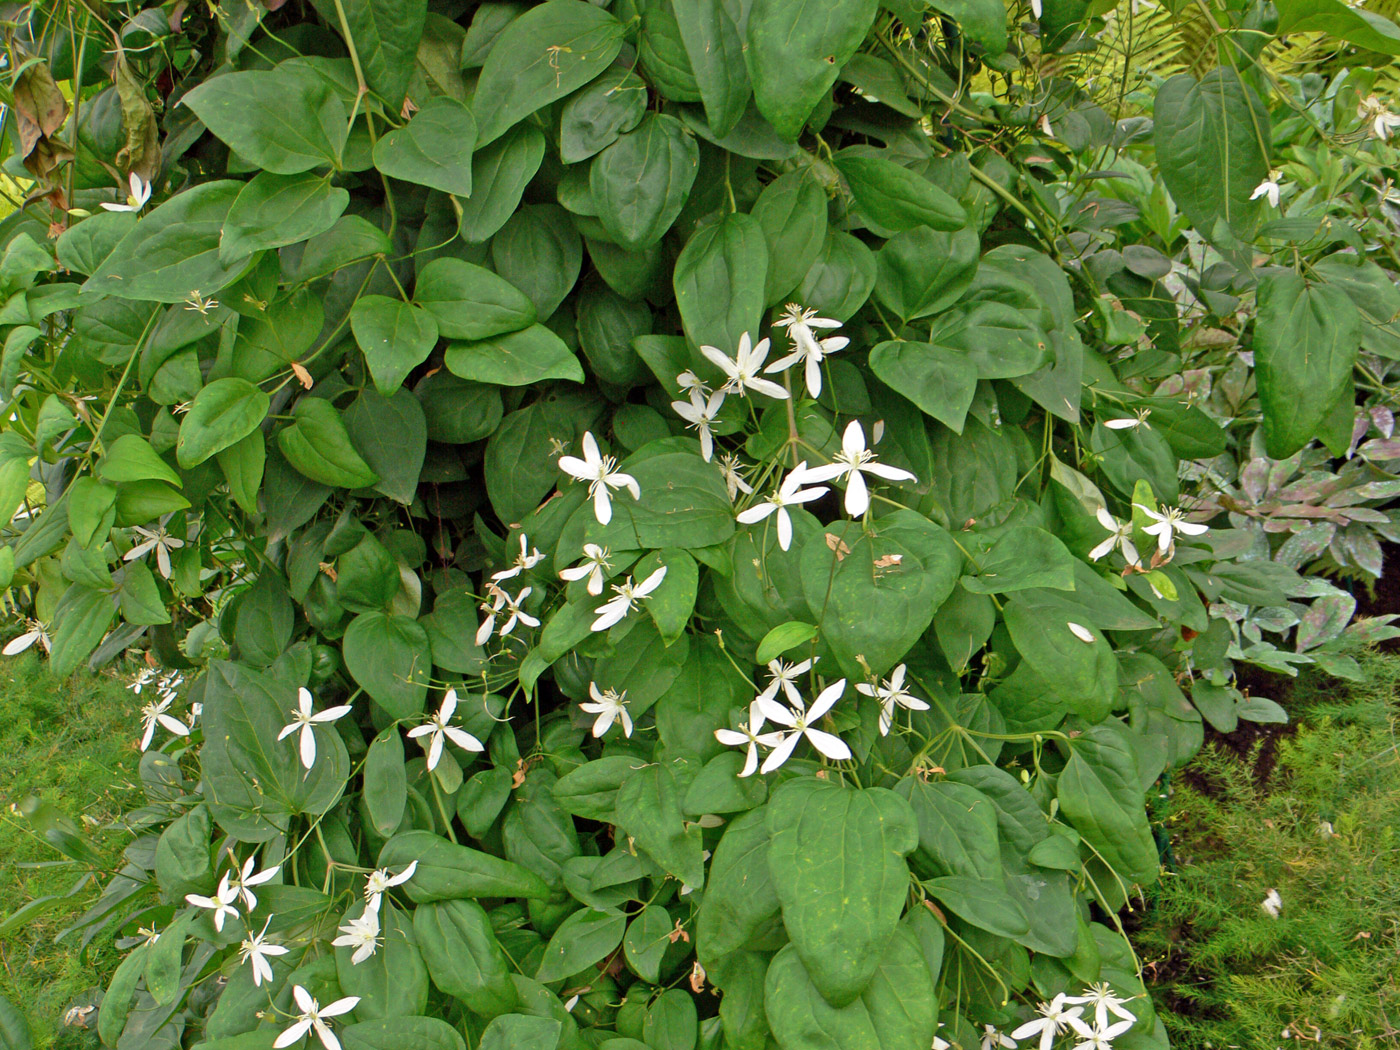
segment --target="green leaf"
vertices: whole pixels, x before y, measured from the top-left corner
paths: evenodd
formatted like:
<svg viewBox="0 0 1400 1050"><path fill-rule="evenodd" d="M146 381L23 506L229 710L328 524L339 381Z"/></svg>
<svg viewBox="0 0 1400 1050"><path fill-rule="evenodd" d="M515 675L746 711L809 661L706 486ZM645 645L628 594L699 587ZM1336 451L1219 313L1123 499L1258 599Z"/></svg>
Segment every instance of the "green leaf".
<svg viewBox="0 0 1400 1050"><path fill-rule="evenodd" d="M177 462L184 469L195 467L213 455L239 442L259 427L267 416L270 400L267 394L247 380L230 377L214 381L201 389L181 422L176 447Z"/></svg>
<svg viewBox="0 0 1400 1050"><path fill-rule="evenodd" d="M625 957L635 973L650 983L659 983L662 958L671 943L671 936L674 932L673 923L665 907L653 903L648 905L629 923L623 942Z"/></svg>
<svg viewBox="0 0 1400 1050"><path fill-rule="evenodd" d="M978 370L966 354L933 344L893 340L877 344L870 352L870 368L890 389L911 401L924 412L960 434L976 391Z"/></svg>
<svg viewBox="0 0 1400 1050"><path fill-rule="evenodd" d="M336 1030L344 1050L465 1050L465 1043L461 1035L448 1023L433 1017L419 1016L387 1017L355 1023Z"/></svg>
<svg viewBox="0 0 1400 1050"><path fill-rule="evenodd" d="M927 880L924 884L929 894L960 918L979 928L1002 937L1019 938L1030 931L1030 923L1013 897L1009 894L1000 878L979 878L960 875L949 875Z"/></svg>
<svg viewBox="0 0 1400 1050"><path fill-rule="evenodd" d="M721 0L685 0L671 4L677 25L704 107L707 123L717 136L727 135L742 116L752 93L744 61L744 42L738 27Z"/></svg>
<svg viewBox="0 0 1400 1050"><path fill-rule="evenodd" d="M577 358L554 332L539 323L523 329L478 341L449 344L444 358L446 366L455 376L472 381L507 386L526 386L552 378L584 382L584 374Z"/></svg>
<svg viewBox="0 0 1400 1050"><path fill-rule="evenodd" d="M638 580L643 579L662 564L668 570L662 582L645 603L645 608L655 624L665 644L669 646L679 639L690 622L695 603L698 584L698 567L694 558L684 549L671 548L648 555L632 571Z"/></svg>
<svg viewBox="0 0 1400 1050"><path fill-rule="evenodd" d="M111 625L118 609L111 594L74 583L62 596L53 614L56 625L50 657L50 666L56 676L65 677L73 672L91 654Z"/></svg>
<svg viewBox="0 0 1400 1050"><path fill-rule="evenodd" d="M746 944L779 914L780 904L768 861L770 838L765 807L742 815L730 822L714 852L705 893L701 900L697 918L696 950L702 964L710 969Z"/></svg>
<svg viewBox="0 0 1400 1050"><path fill-rule="evenodd" d="M837 167L846 181L862 213L879 226L896 231L928 226L937 231L954 231L963 229L968 221L966 213L959 203L925 177L886 158L848 150L837 154L834 159Z"/></svg>
<svg viewBox="0 0 1400 1050"><path fill-rule="evenodd" d="M986 879L999 879L1002 869L997 827L997 814L991 800L971 786L945 781L926 781L917 776L905 776L894 789L910 803L918 823L919 845L917 855L921 868L931 876L957 875Z"/></svg>
<svg viewBox="0 0 1400 1050"><path fill-rule="evenodd" d="M193 295L208 296L220 291L236 278L245 265L245 258L226 265L220 258L220 240L230 212L245 184L229 180L204 183L178 194L146 214L117 245L83 286L84 291L122 298L170 303L182 302Z"/></svg>
<svg viewBox="0 0 1400 1050"><path fill-rule="evenodd" d="M556 1017L507 1014L495 1018L484 1028L478 1050L556 1050L559 1044L562 1022Z"/></svg>
<svg viewBox="0 0 1400 1050"><path fill-rule="evenodd" d="M636 845L668 872L695 889L703 887L705 876L701 828L685 819L682 808L683 791L676 778L673 762L655 762L631 770L619 788L616 803L616 825L636 841Z"/></svg>
<svg viewBox="0 0 1400 1050"><path fill-rule="evenodd" d="M414 290L414 302L437 320L439 334L447 339L478 340L521 330L536 322L536 310L530 299L508 281L487 269L449 256L443 256L429 262L419 273Z"/></svg>
<svg viewBox="0 0 1400 1050"><path fill-rule="evenodd" d="M690 193L698 167L698 149L694 139L674 117L649 113L634 130L622 135L594 159L589 170L589 188L603 227L618 244L634 251L655 245L674 222Z"/></svg>
<svg viewBox="0 0 1400 1050"><path fill-rule="evenodd" d="M427 6L426 0L344 0L343 9L351 44L358 55L368 86L384 99L392 110L398 110L410 83L425 26ZM342 7L321 0L323 13L330 25L341 28L337 16Z"/></svg>
<svg viewBox="0 0 1400 1050"><path fill-rule="evenodd" d="M427 428L423 410L416 397L401 389L389 398L373 390L365 390L344 410L343 419L352 443L379 479L374 486L375 490L406 506L412 503L417 491L427 447Z"/></svg>
<svg viewBox="0 0 1400 1050"><path fill-rule="evenodd" d="M1002 55L1007 49L1008 38L1007 21L1007 12L1000 0L930 0L930 6L952 17L969 40L980 46L990 56Z"/></svg>
<svg viewBox="0 0 1400 1050"><path fill-rule="evenodd" d="M767 245L762 227L756 219L741 213L732 213L696 231L688 240L676 262L673 277L674 290L686 335L694 345L712 345L733 357L741 335L748 333L753 344L759 341L761 316L765 303L766 276L769 263Z"/></svg>
<svg viewBox="0 0 1400 1050"><path fill-rule="evenodd" d="M1222 221L1238 236L1247 236L1258 219L1260 203L1249 200L1256 186L1267 177L1269 166L1266 149L1271 137L1268 110L1231 66L1221 66L1207 72L1198 83L1191 74L1176 74L1158 89L1153 110L1155 152L1163 180L1180 210L1205 237L1215 237L1217 221Z"/></svg>
<svg viewBox="0 0 1400 1050"><path fill-rule="evenodd" d="M784 140L795 141L814 110L834 85L840 70L864 41L877 13L877 0L755 0L749 13L745 56L757 108Z"/></svg>
<svg viewBox="0 0 1400 1050"><path fill-rule="evenodd" d="M886 675L911 648L931 623L935 611L955 587L963 558L948 534L911 511L885 517L886 534L867 536L851 523L836 523L812 534L803 547L801 562L802 583L808 605L844 674L859 681L869 673ZM897 524L913 523L909 535L889 528ZM842 543L850 552L837 557Z"/></svg>
<svg viewBox="0 0 1400 1050"><path fill-rule="evenodd" d="M924 1050L934 1042L937 1006L930 969L912 932L897 928L882 948L880 957L871 960L874 973L860 997L838 1008L824 998L793 944L785 947L774 957L765 977L765 1011L779 1050L821 1050L826 1047L847 1050Z"/></svg>
<svg viewBox="0 0 1400 1050"><path fill-rule="evenodd" d="M426 100L405 126L389 131L373 146L374 167L389 177L468 198L472 192L472 172L471 159L476 140L476 123L471 111L461 102L447 96L436 96Z"/></svg>
<svg viewBox="0 0 1400 1050"><path fill-rule="evenodd" d="M426 700L431 664L431 652L426 631L413 619L367 611L356 617L345 631L342 653L349 674L374 700L395 718L411 718L422 713Z"/></svg>
<svg viewBox="0 0 1400 1050"><path fill-rule="evenodd" d="M667 453L624 464L622 468L634 476L642 493L642 500L634 501L628 493L619 493L612 502L612 520L608 526L597 524L591 502L583 505L573 515L560 543L569 543L569 549L580 550L585 541L596 542L613 550L709 547L725 541L734 531L733 512L724 483L716 468L693 453Z"/></svg>
<svg viewBox="0 0 1400 1050"><path fill-rule="evenodd" d="M828 225L828 199L820 182L805 170L784 173L765 187L754 204L752 214L762 228L768 250L768 270L764 298L767 305L785 301L805 275L825 243Z"/></svg>
<svg viewBox="0 0 1400 1050"><path fill-rule="evenodd" d="M907 802L886 788L854 789L831 781L803 778L787 782L774 793L766 809L770 835L769 866L782 908L783 922L802 965L825 1000L836 1008L850 1005L870 985L882 958L889 952L908 888L908 870L904 857L918 846L917 821Z"/></svg>
<svg viewBox="0 0 1400 1050"><path fill-rule="evenodd" d="M421 1014L426 1009L429 981L426 965L418 948L411 918L391 903L383 902L380 908L382 942L373 955L357 964L352 961L353 948L344 945L334 948L338 981L344 994L360 997L355 1007L356 1016L368 1019ZM362 906L347 913L347 918L364 910Z"/></svg>
<svg viewBox="0 0 1400 1050"><path fill-rule="evenodd" d="M1147 885L1156 880L1160 865L1157 849L1145 812L1145 800L1132 748L1122 728L1108 724L1088 726L1072 741L1069 759L1058 780L1058 796L1061 815L1125 881Z"/></svg>
<svg viewBox="0 0 1400 1050"><path fill-rule="evenodd" d="M1345 401L1349 414L1353 396L1352 375L1362 328L1360 312L1344 291L1326 284L1310 284L1293 272L1263 275L1257 292L1258 314L1255 326L1256 373L1263 418L1266 449L1270 457L1281 460L1295 453L1321 432L1337 403Z"/></svg>
<svg viewBox="0 0 1400 1050"><path fill-rule="evenodd" d="M544 155L545 141L543 134L534 126L522 125L512 129L489 146L479 139L472 160L473 195L460 203L459 227L462 238L469 242L484 242L503 226L519 206L525 188L540 167Z"/></svg>
<svg viewBox="0 0 1400 1050"><path fill-rule="evenodd" d="M477 84L473 109L478 125L478 144L488 144L528 115L582 87L605 70L621 50L625 26L607 12L582 0L550 0L526 12L501 31L487 57Z"/></svg>
<svg viewBox="0 0 1400 1050"><path fill-rule="evenodd" d="M147 440L135 434L123 434L110 444L98 465L98 474L109 482L125 482L147 480L165 481L177 487L182 485L180 477L154 450Z"/></svg>
<svg viewBox="0 0 1400 1050"><path fill-rule="evenodd" d="M338 800L349 778L350 764L345 745L333 727L316 727L316 761L310 770L302 769L296 738L276 739L296 708L296 691L271 675L225 661L211 663L205 682L203 725L205 737L200 759L207 801L214 819L226 830L246 842L264 842L287 832L291 814L322 815Z"/></svg>
<svg viewBox="0 0 1400 1050"><path fill-rule="evenodd" d="M1100 721L1107 715L1117 694L1118 676L1113 651L1101 634L1092 630L1093 640L1086 643L1070 626L1071 621L1052 607L1045 609L1023 595L1005 604L1003 612L1006 627L1017 650L1040 676L1052 692L1088 721Z"/></svg>
<svg viewBox="0 0 1400 1050"><path fill-rule="evenodd" d="M407 801L407 793L403 743L397 727L390 727L375 737L368 750L365 763L363 796L366 809L376 832L385 838L392 835L401 824Z"/></svg>
<svg viewBox="0 0 1400 1050"><path fill-rule="evenodd" d="M941 312L958 300L970 285L978 267L979 238L973 230L965 229L947 233L921 226L900 232L890 239L877 254L877 276L875 292L878 299L906 321Z"/></svg>
<svg viewBox="0 0 1400 1050"><path fill-rule="evenodd" d="M435 442L463 444L487 438L502 424L503 404L500 390L494 386L472 383L461 379L444 370L426 377L415 386L413 393L420 404L426 421L427 436Z"/></svg>
<svg viewBox="0 0 1400 1050"><path fill-rule="evenodd" d="M1318 32L1328 37L1342 39L1362 49L1390 55L1400 55L1400 29L1389 19L1379 13L1351 7L1336 0L1283 0L1278 5L1278 25L1276 30L1279 35Z"/></svg>
<svg viewBox="0 0 1400 1050"><path fill-rule="evenodd" d="M634 128L646 113L647 88L645 82L628 68L612 67L568 99L561 109L559 152L564 163L573 164L593 156L614 142L618 136Z"/></svg>
<svg viewBox="0 0 1400 1050"><path fill-rule="evenodd" d="M289 463L302 474L320 483L334 487L358 488L374 484L379 478L354 448L340 414L331 403L323 398L308 396L301 398L293 408L291 425L283 428L277 434L279 447Z"/></svg>
<svg viewBox="0 0 1400 1050"><path fill-rule="evenodd" d="M388 396L397 391L410 372L428 358L437 342L439 333L437 321L432 313L396 298L380 295L364 295L356 301L350 313L351 327L357 342L364 354L376 387L383 395Z"/></svg>
<svg viewBox="0 0 1400 1050"><path fill-rule="evenodd" d="M347 136L349 122L346 107L329 82L307 67L281 67L272 69L229 73L208 79L183 96L182 100L213 134L229 145L241 158L274 175L293 175L328 165L338 167Z"/></svg>
<svg viewBox="0 0 1400 1050"><path fill-rule="evenodd" d="M580 972L607 957L621 944L627 921L626 916L620 912L583 908L567 917L553 935L546 947L535 979L543 983L559 980Z"/></svg>
<svg viewBox="0 0 1400 1050"><path fill-rule="evenodd" d="M799 621L788 621L769 630L758 645L755 657L756 663L765 664L786 652L809 642L817 636L818 630L813 625Z"/></svg>
<svg viewBox="0 0 1400 1050"><path fill-rule="evenodd" d="M808 307L818 309L820 315L846 321L866 302L875 283L877 266L875 256L865 244L850 234L843 231L829 229L825 243L800 283L796 295L797 299Z"/></svg>
<svg viewBox="0 0 1400 1050"><path fill-rule="evenodd" d="M171 617L151 569L143 561L134 561L126 564L121 588L118 596L120 609L123 617L128 623L143 626L171 623Z"/></svg>
<svg viewBox="0 0 1400 1050"><path fill-rule="evenodd" d="M1075 588L1075 557L1059 539L1045 530L1031 526L1016 526L1003 531L985 555L975 559L977 574L964 576L961 581L964 588L973 593L985 594L1006 593L1033 588L1047 588L1069 592Z"/></svg>
<svg viewBox="0 0 1400 1050"><path fill-rule="evenodd" d="M1012 378L1035 372L1051 360L1051 350L1047 334L1022 312L1002 303L991 301L955 307L936 318L931 327L930 341L965 353L982 379Z"/></svg>
<svg viewBox="0 0 1400 1050"><path fill-rule="evenodd" d="M28 1024L22 1013L6 998L0 996L0 1046L5 1050L32 1050L32 1040Z"/></svg>
<svg viewBox="0 0 1400 1050"><path fill-rule="evenodd" d="M67 505L69 526L77 543L84 548L91 548L96 544L104 543L115 521L117 489L90 476L75 479L70 489ZM28 481L28 473L26 469L24 480Z"/></svg>
<svg viewBox="0 0 1400 1050"><path fill-rule="evenodd" d="M221 235L218 258L222 264L240 263L254 252L299 243L330 230L344 212L349 202L349 191L332 185L330 179L308 173L279 175L264 171L259 173L242 188L229 211Z"/></svg>
<svg viewBox="0 0 1400 1050"><path fill-rule="evenodd" d="M554 205L527 205L515 212L493 239L491 247L492 265L497 272L531 299L540 319L550 319L576 283L582 264L582 241L562 208Z"/></svg>
<svg viewBox="0 0 1400 1050"><path fill-rule="evenodd" d="M419 861L414 875L403 887L410 899L419 904L442 900L485 897L519 897L543 900L550 898L550 889L540 877L527 869L490 854L452 843L430 831L414 830L395 835L379 852L378 866L401 870L414 860Z"/></svg>
<svg viewBox="0 0 1400 1050"><path fill-rule="evenodd" d="M459 999L473 1012L489 1018L516 1008L518 997L510 976L510 966L485 911L475 901L450 900L419 905L414 911L413 922L420 949L427 963L433 983L444 992Z"/></svg>

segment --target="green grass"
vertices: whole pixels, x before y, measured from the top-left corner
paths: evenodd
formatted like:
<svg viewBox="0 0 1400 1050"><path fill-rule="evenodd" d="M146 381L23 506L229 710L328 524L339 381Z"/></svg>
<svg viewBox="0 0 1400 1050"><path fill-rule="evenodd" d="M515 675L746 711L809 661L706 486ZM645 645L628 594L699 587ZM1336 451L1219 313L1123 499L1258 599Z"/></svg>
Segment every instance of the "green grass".
<svg viewBox="0 0 1400 1050"><path fill-rule="evenodd" d="M1177 781L1167 808L1176 872L1165 877L1134 938L1175 1047L1263 1050L1300 1045L1368 1050L1400 1047L1400 709L1400 655L1369 657L1365 684L1347 688L1323 679L1301 681L1287 703L1296 727L1262 737L1244 750L1209 746ZM1272 918L1260 907L1271 887L1283 900L1280 917Z"/></svg>
<svg viewBox="0 0 1400 1050"><path fill-rule="evenodd" d="M0 661L0 838L0 920L34 898L67 891L82 872L72 865L32 867L35 863L62 860L59 854L37 837L11 806L32 794L56 806L77 822L108 862L115 863L129 838L123 832L103 830L125 809L139 803L138 774L139 701L116 680L79 673L66 682L53 677L33 652ZM52 1046L67 1008L103 984L118 959L109 939L98 938L84 955L54 942L54 937L97 897L97 888L91 885L83 894L38 918L32 925L0 939L0 993L26 1015L37 1047Z"/></svg>

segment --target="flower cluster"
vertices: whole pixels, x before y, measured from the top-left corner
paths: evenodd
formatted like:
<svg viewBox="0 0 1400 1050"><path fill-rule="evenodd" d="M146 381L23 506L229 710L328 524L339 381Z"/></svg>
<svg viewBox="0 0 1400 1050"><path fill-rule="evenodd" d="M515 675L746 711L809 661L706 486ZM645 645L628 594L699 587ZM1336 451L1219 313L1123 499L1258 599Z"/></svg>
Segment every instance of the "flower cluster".
<svg viewBox="0 0 1400 1050"><path fill-rule="evenodd" d="M1057 994L1051 1001L1038 1003L1036 1016L1007 1034L990 1024L984 1026L980 1044L981 1050L1016 1050L1021 1040L1036 1039L1038 1050L1050 1050L1059 1036L1068 1036L1073 1042L1072 1050L1112 1050L1112 1041L1126 1032L1136 1023L1136 1016L1125 1008L1128 1000L1119 997L1107 983L1095 983L1076 996ZM945 1040L935 1039L935 1050L949 1047ZM1091 1010L1091 1017L1085 1018L1085 1012Z"/></svg>
<svg viewBox="0 0 1400 1050"><path fill-rule="evenodd" d="M156 726L160 725L174 735L182 737L188 736L199 714L198 705L193 705L188 716L188 722L181 721L169 713L171 705L178 698L178 692L184 681L183 675L178 672L159 672L152 667L142 669L128 685L129 689L138 695L152 688L156 693L156 699L147 702L141 709L143 730L139 745L140 750L146 751L152 742Z"/></svg>

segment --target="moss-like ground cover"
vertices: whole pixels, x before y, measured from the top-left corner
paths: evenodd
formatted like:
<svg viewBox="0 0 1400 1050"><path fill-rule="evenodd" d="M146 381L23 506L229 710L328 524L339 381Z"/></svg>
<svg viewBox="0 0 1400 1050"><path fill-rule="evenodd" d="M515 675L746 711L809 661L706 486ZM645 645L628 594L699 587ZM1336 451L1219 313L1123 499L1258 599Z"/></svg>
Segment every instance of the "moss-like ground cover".
<svg viewBox="0 0 1400 1050"><path fill-rule="evenodd" d="M111 678L80 673L65 681L54 677L32 652L0 662L0 826L0 921L34 899L68 892L82 873L41 839L14 807L33 794L71 816L109 863L115 863L128 838L109 825L140 797L137 781L140 700ZM36 1047L86 1045L88 1033L62 1023L69 1006L90 1002L120 958L109 940L98 939L83 953L72 944L55 944L54 939L98 895L95 882L25 927L0 935L0 994L20 1009L29 1021Z"/></svg>

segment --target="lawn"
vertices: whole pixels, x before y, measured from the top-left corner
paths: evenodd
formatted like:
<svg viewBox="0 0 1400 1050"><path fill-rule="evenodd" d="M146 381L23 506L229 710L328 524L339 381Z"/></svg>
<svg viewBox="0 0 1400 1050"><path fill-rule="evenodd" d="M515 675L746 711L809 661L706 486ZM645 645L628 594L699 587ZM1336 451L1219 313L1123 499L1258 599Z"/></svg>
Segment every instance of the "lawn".
<svg viewBox="0 0 1400 1050"><path fill-rule="evenodd" d="M1369 656L1364 684L1342 689L1330 678L1303 679L1283 699L1294 722L1262 733L1215 739L1167 790L1168 872L1156 889L1134 938L1175 1047L1237 1047L1264 1050L1300 1044L1356 1050L1400 1047L1400 757L1396 735L1400 720L1400 655ZM1263 906L1271 891L1277 892L1275 918Z"/></svg>
<svg viewBox="0 0 1400 1050"><path fill-rule="evenodd" d="M58 807L77 822L107 861L115 862L127 840L122 832L109 828L112 821L142 797L137 784L138 699L113 678L79 673L66 682L55 678L32 652L0 662L0 751L7 773L0 780L0 920L35 898L67 892L81 873L34 833L15 807L32 794ZM95 885L20 929L0 937L0 994L24 1012L37 1048L54 1045L68 1007L90 1001L92 991L102 986L118 958L109 940L98 939L85 954L54 943L54 939L98 894Z"/></svg>

